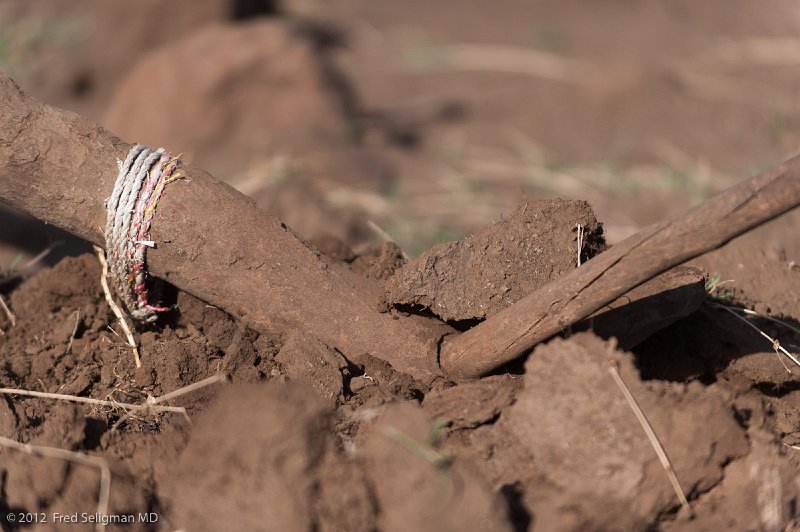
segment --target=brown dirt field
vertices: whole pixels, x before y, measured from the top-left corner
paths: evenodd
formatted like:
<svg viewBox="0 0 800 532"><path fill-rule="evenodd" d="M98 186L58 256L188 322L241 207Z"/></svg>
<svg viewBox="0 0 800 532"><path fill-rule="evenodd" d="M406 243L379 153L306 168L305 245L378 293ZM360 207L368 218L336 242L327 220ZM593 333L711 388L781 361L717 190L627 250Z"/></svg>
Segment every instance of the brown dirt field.
<svg viewBox="0 0 800 532"><path fill-rule="evenodd" d="M793 2L778 0L768 10L737 0L698 2L501 0L495 2L334 0L168 2L9 0L0 4L0 66L36 98L89 116L129 139L170 147L250 195L331 259L387 290L381 309L401 320L418 313L465 330L575 267L578 251L575 223L587 228L581 259L585 262L639 227L681 210L795 150L800 129L794 49L800 14ZM797 211L689 263L715 285L698 309L619 349L617 341L667 299L649 299L590 332L588 320L491 375L472 382L418 381L368 353L344 352L300 330L252 331L223 311L175 288L166 294L175 309L138 334L143 366L138 369L101 291L99 263L82 240L2 206L0 213L0 294L15 316L15 324L0 310L0 386L137 405L219 374L227 379L169 400L188 413L130 413L123 408L0 394L0 436L27 444L60 448L105 460L111 472L109 515L157 514L158 523L109 524L108 530L514 530L782 531L800 529L800 368L779 354L755 326L793 353L800 353L800 254ZM98 469L0 446L0 526L4 530L93 530L93 524L54 523L52 514L95 514L100 490ZM660 440L692 509L683 508L651 444L610 370L615 368ZM46 515L48 523L23 523L20 515ZM152 22L156 4L171 30ZM511 49L515 62L497 60Z"/></svg>
<svg viewBox="0 0 800 532"><path fill-rule="evenodd" d="M650 339L629 354L587 332L537 347L520 374L504 374L461 385L440 382L431 390L373 357L345 355L302 333L271 338L240 327L228 315L183 293L177 294L178 309L163 325L140 335L143 367L135 369L130 351L112 329L116 325L99 286L99 265L92 255L67 259L23 282L10 293L9 304L18 320L0 339L0 373L4 386L137 403L223 372L231 382L195 391L172 402L187 408L193 424L174 414L137 416L112 429L124 411L107 407L73 405L45 399L4 396L3 435L33 444L55 446L105 457L112 469L111 513L157 512L169 526L206 530L223 528L293 530L312 528L338 530L471 529L482 523L501 529L702 529L716 522L737 530L768 529L764 512L775 511L784 524L794 517L800 456L790 445L800 444L795 383L760 335L708 305ZM92 512L97 498L97 473L88 468L2 449L4 512ZM606 369L615 363L667 450L696 515L692 518L681 509L651 446ZM800 342L799 335L764 324L784 341ZM756 289L741 293L758 306L769 304ZM797 288L796 273L786 267L785 292ZM765 494L730 505L744 493Z"/></svg>

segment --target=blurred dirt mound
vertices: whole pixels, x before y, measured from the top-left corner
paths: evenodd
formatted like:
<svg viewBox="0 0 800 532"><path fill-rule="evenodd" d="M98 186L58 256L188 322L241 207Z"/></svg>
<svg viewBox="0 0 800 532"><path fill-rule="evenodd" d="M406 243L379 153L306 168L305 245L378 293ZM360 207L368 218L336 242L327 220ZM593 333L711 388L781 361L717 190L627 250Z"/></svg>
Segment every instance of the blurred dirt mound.
<svg viewBox="0 0 800 532"><path fill-rule="evenodd" d="M795 38L800 25L794 1L777 0L768 13L743 0L677 1L672 3L575 1L567 4L557 0L499 0L489 3L409 1L400 3L365 0L284 0L284 11L336 29L348 37L348 46L341 50L339 61L369 106L403 117L424 115L450 104L464 107L465 120L457 126L461 137L479 146L502 147L513 153L519 149L518 136L508 133L516 128L532 140L533 152L552 160L630 160L672 165L677 173L685 169L699 180L698 160L708 161L713 169L746 173L755 161L777 159L796 149L796 109L787 98L786 89L799 84L792 53L782 54L781 47ZM430 126L423 131L437 142L446 135L432 135ZM650 208L664 208L653 201Z"/></svg>
<svg viewBox="0 0 800 532"><path fill-rule="evenodd" d="M0 56L0 69L6 70L27 92L48 103L79 112L94 119L100 118L118 82L143 54L168 42L181 38L203 26L228 20L232 13L231 0L173 0L167 3L156 0L141 0L134 2L123 0L73 0L66 2L55 0L6 0L0 4L0 18L3 22ZM169 20L169 31L157 21Z"/></svg>
<svg viewBox="0 0 800 532"><path fill-rule="evenodd" d="M471 529L484 529L510 531L502 498L492 492L490 485L478 473L469 460L456 460L451 463L449 458L435 451L438 436L421 409L412 403L398 403L390 406L373 422L362 429L366 433L364 455L382 511L379 522L380 530L392 531L419 530L438 530L455 531Z"/></svg>
<svg viewBox="0 0 800 532"><path fill-rule="evenodd" d="M321 399L316 398L305 389L285 384L272 383L264 385L233 386L225 389L193 429L191 439L175 467L174 477L164 495L173 501L174 525L193 530L374 530L376 509L362 471L354 461L338 449L331 429L332 413Z"/></svg>
<svg viewBox="0 0 800 532"><path fill-rule="evenodd" d="M153 146L167 146L173 153L184 152L187 159L221 177L229 177L258 165L268 167L271 160L281 156L297 162L302 172L348 180L356 170L346 157L353 151L347 131L348 122L337 93L325 72L312 40L284 21L260 20L240 24L210 26L172 44L167 45L145 56L120 84L106 114L105 125L122 136Z"/></svg>
<svg viewBox="0 0 800 532"><path fill-rule="evenodd" d="M777 447L769 431L752 430L748 433L751 449L748 455L726 466L725 475L718 488L700 499L695 506L696 515L692 520L684 516L674 522L664 522L663 531L748 530L760 530L793 531L798 529L797 507L799 486L796 471L786 465L792 458L786 454L787 450Z"/></svg>
<svg viewBox="0 0 800 532"><path fill-rule="evenodd" d="M173 524L198 530L241 529L299 530L304 529L331 530L460 530L472 528L474 523L492 523L492 530L508 530L503 504L467 464L432 464L425 452L434 453L428 441L430 426L421 410L409 403L394 404L360 428L359 440L365 445L349 446L350 452L342 452L333 429L335 417L327 405L304 388L277 383L226 388L199 421L174 470L174 476L162 495L174 510Z"/></svg>
<svg viewBox="0 0 800 532"><path fill-rule="evenodd" d="M577 267L579 226L583 228L580 257L584 262L605 248L602 225L598 223L588 203L581 201L551 200L534 200L519 208L508 217L460 241L438 244L398 270L389 282L387 301L393 305L427 309L447 321L483 319L516 302L531 292Z"/></svg>
<svg viewBox="0 0 800 532"><path fill-rule="evenodd" d="M359 193L358 184L351 187L340 182L332 183L329 179L304 177L298 176L268 184L269 177L267 173L259 173L256 179L257 186L254 190L240 189L255 199L259 206L267 210L300 234L315 243L356 246L375 239L374 232L370 230L366 222L368 218L358 205L337 205L330 197L333 190L342 195ZM356 174L340 174L342 178ZM330 251L330 247L325 247L322 252ZM335 239L340 244L332 244Z"/></svg>

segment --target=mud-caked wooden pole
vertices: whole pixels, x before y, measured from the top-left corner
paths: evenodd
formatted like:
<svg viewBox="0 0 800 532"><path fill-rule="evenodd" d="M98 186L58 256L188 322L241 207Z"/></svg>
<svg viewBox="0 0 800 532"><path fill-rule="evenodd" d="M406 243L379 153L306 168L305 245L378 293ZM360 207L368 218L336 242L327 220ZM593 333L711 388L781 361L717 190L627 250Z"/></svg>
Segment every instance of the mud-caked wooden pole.
<svg viewBox="0 0 800 532"><path fill-rule="evenodd" d="M438 375L437 344L445 329L440 323L420 317L399 318L380 310L381 287L320 254L277 219L257 207L252 200L198 168L184 167L186 178L170 184L158 206L151 234L157 246L148 253L149 272L200 298L246 320L254 329L275 331L293 328L305 331L348 355L368 352L426 382ZM99 245L104 245L105 200L110 196L118 170L117 160L125 158L130 145L76 114L49 107L23 94L10 78L0 73L0 200Z"/></svg>
<svg viewBox="0 0 800 532"><path fill-rule="evenodd" d="M585 318L635 287L674 266L720 246L737 236L795 207L800 204L800 156L796 156L779 166L741 183L700 204L679 216L649 226L594 258L568 274L547 284L473 328L457 336L447 338L441 347L441 366L448 375L458 378L476 378L522 355L538 343L562 331L568 326Z"/></svg>

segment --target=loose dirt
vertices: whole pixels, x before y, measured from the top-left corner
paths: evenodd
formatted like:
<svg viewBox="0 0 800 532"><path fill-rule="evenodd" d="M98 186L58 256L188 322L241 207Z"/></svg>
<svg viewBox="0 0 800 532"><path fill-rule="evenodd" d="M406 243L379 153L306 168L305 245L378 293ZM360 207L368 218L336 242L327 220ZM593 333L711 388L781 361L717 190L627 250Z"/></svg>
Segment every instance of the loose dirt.
<svg viewBox="0 0 800 532"><path fill-rule="evenodd" d="M298 331L269 337L242 327L221 311L183 293L173 294L177 307L161 324L140 335L143 367L137 369L101 293L96 257L69 258L23 282L10 293L9 304L17 317L16 327L4 322L0 344L0 381L5 386L138 403L222 372L230 380L185 395L170 403L186 407L193 424L176 414L135 415L113 427L125 412L119 408L69 404L47 399L4 396L0 402L2 435L33 444L54 446L106 458L112 470L111 513L157 512L168 526L210 530L228 527L280 529L365 530L466 529L490 526L499 530L641 528L700 530L715 526L770 529L771 519L783 525L796 516L798 457L800 396L792 379L760 336L746 325L709 304L652 337L629 354L588 332L540 345L517 375L503 374L460 385L438 380L431 389L370 355L341 353ZM4 511L93 512L97 502L98 474L94 469L2 448ZM607 369L616 366L666 449L695 515L682 510L652 447ZM794 270L776 256L773 267L785 266L786 292L797 286ZM770 306L754 286L736 294ZM798 342L787 329L763 325L786 342ZM741 258L762 259L751 252Z"/></svg>

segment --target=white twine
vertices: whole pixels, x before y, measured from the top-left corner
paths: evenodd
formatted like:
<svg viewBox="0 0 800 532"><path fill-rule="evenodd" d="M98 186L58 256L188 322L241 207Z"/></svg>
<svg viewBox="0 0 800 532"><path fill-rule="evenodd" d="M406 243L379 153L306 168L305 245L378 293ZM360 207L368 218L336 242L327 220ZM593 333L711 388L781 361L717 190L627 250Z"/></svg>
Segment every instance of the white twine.
<svg viewBox="0 0 800 532"><path fill-rule="evenodd" d="M107 201L106 253L116 292L131 316L137 321L148 322L155 320L157 311L166 310L150 305L147 300L147 276L145 261L147 248L155 247L155 242L149 239L149 231L156 204L178 163L177 158L173 159L161 147L157 151L138 144L131 147L125 161L118 161L119 171L111 196Z"/></svg>

